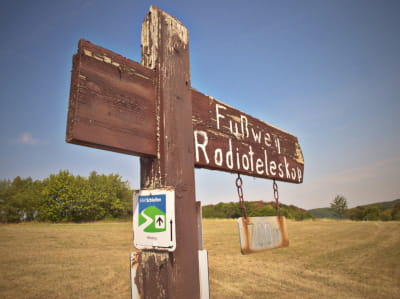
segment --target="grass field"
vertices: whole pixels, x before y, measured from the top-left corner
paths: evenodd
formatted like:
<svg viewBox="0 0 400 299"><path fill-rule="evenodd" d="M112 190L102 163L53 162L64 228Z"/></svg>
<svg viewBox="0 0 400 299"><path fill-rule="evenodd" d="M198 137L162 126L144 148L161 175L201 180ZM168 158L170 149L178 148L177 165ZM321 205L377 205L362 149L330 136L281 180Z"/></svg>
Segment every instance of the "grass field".
<svg viewBox="0 0 400 299"><path fill-rule="evenodd" d="M203 223L204 246L209 252L209 265L211 298L400 298L400 222L305 221L301 222L288 221L290 248L272 250L261 253L243 256L239 251L237 227L235 220L213 220L205 219ZM34 224L0 225L0 298L130 298L129 276L129 253L132 249L131 223L99 223L85 224Z"/></svg>

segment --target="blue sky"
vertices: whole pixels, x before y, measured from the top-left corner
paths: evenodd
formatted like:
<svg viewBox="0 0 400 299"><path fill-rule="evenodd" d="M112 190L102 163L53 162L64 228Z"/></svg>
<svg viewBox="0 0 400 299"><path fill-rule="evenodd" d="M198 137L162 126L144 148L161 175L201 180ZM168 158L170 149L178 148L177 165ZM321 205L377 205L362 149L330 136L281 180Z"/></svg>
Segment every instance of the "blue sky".
<svg viewBox="0 0 400 299"><path fill-rule="evenodd" d="M72 56L76 52L78 39L83 38L136 61L140 61L140 37L141 25L151 3L168 12L185 24L190 33L191 74L193 87L249 114L297 136L305 158L304 184L278 183L281 202L307 208L326 207L338 193L347 197L350 207L363 204L400 198L400 1L340 1L227 1L178 1L111 1L99 0L41 1L15 0L3 3L0 13L1 42L0 47L0 61L2 68L0 75L0 179L12 179L17 176L42 179L65 168L77 175L87 176L93 170L102 173L119 173L134 189L139 187L139 158L64 143ZM196 170L196 195L203 204L237 201L234 175L215 171ZM272 181L243 177L245 200L273 200Z"/></svg>

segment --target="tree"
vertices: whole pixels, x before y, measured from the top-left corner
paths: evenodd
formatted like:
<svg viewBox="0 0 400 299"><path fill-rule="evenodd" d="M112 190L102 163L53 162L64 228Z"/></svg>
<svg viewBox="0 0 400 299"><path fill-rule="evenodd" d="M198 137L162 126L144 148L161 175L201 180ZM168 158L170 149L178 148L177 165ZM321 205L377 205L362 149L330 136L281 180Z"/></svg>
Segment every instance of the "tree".
<svg viewBox="0 0 400 299"><path fill-rule="evenodd" d="M374 205L375 206L367 206L365 210L364 220L375 221L381 220L380 217L380 211L379 207Z"/></svg>
<svg viewBox="0 0 400 299"><path fill-rule="evenodd" d="M114 218L123 217L132 214L132 207L131 203L132 195L128 182L124 182L118 174L102 175L92 172L88 178L78 176L74 176L66 170L55 175L53 174L43 182L43 187L41 203L38 213L38 219L42 221L62 222L69 221L77 222L101 220L107 217Z"/></svg>
<svg viewBox="0 0 400 299"><path fill-rule="evenodd" d="M392 220L400 220L400 202L398 203L393 207L392 212Z"/></svg>
<svg viewBox="0 0 400 299"><path fill-rule="evenodd" d="M67 170L63 170L56 175L52 174L43 181L44 187L42 193L41 205L39 211L38 219L41 221L59 222L64 221L72 221L72 213L74 202L74 193L73 187L75 178Z"/></svg>
<svg viewBox="0 0 400 299"><path fill-rule="evenodd" d="M352 220L364 220L365 211L365 207L358 206L358 207L353 208L348 211L348 217Z"/></svg>
<svg viewBox="0 0 400 299"><path fill-rule="evenodd" d="M330 205L331 208L339 215L341 219L343 218L347 210L347 199L343 196L338 194Z"/></svg>
<svg viewBox="0 0 400 299"><path fill-rule="evenodd" d="M0 222L11 222L30 221L35 219L37 213L41 190L41 182L37 181L33 181L30 177L23 179L21 177L17 176L12 182L8 180L0 181Z"/></svg>

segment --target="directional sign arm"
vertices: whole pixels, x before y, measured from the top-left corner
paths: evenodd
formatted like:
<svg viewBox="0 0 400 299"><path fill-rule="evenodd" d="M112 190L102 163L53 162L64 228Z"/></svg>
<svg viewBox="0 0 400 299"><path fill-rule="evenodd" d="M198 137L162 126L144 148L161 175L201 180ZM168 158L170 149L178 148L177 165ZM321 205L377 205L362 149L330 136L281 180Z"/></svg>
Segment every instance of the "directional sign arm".
<svg viewBox="0 0 400 299"><path fill-rule="evenodd" d="M195 153L195 165L199 168L205 168L243 174L256 177L267 178L296 183L303 182L304 161L302 153L297 137L253 117L209 96L207 96L192 88L192 98L193 106L192 119L194 131Z"/></svg>
<svg viewBox="0 0 400 299"><path fill-rule="evenodd" d="M133 155L154 155L155 149L154 135L155 131L155 106L154 99L155 95L154 82L155 72L135 62L103 48L81 39L78 46L78 52L73 58L73 67L71 79L70 100L69 104L66 142Z"/></svg>

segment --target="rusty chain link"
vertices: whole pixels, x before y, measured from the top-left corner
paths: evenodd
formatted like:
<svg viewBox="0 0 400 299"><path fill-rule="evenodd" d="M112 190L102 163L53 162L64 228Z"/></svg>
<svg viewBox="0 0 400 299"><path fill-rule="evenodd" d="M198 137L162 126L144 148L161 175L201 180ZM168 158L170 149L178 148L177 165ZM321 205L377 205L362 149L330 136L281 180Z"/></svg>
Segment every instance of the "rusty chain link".
<svg viewBox="0 0 400 299"><path fill-rule="evenodd" d="M243 182L241 177L239 173L238 172L238 176L235 182L238 194L241 212L242 216L247 219L247 213L245 204L244 200L243 191L242 185L243 187ZM279 217L280 217L279 195L279 193L278 186L275 180L273 180L273 187L275 203L278 218Z"/></svg>
<svg viewBox="0 0 400 299"><path fill-rule="evenodd" d="M236 186L238 194L240 206L242 217L247 218L246 206L245 205L243 193L243 189L242 188L243 182L241 178L239 173L238 172L238 176L235 183L236 183Z"/></svg>
<svg viewBox="0 0 400 299"><path fill-rule="evenodd" d="M279 195L278 186L275 180L273 180L273 186L274 196L276 207L277 215L279 218L280 214L279 199Z"/></svg>

